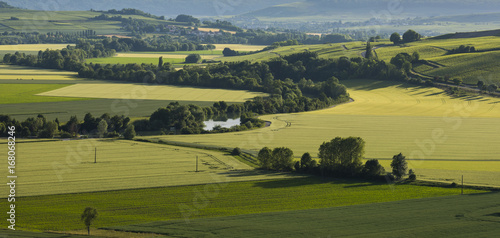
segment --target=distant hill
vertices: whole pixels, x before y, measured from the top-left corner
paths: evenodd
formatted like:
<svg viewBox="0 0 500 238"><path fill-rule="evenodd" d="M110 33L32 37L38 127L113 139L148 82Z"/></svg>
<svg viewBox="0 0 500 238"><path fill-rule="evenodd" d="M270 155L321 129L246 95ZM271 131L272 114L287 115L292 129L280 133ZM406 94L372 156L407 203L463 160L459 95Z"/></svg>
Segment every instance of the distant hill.
<svg viewBox="0 0 500 238"><path fill-rule="evenodd" d="M14 8L14 7L5 2L1 1L0 2L0 8Z"/></svg>
<svg viewBox="0 0 500 238"><path fill-rule="evenodd" d="M114 9L133 8L141 10L155 15L172 17L181 14L186 14L199 16L237 15L280 4L293 2L297 0L254 0L250 1L234 0L138 0L91 0L79 1L76 5L74 0L60 0L56 1L50 0L6 0L4 1L14 6L27 9L38 10L69 11L77 11L94 9L95 10L105 10Z"/></svg>
<svg viewBox="0 0 500 238"><path fill-rule="evenodd" d="M359 18L370 19L379 16L394 19L410 17L428 17L471 14L490 13L496 10L500 12L500 1L494 0L480 0L476 1L464 0L403 0L399 1L387 0L307 0L305 1L297 1L293 3L277 5L265 8L245 14L245 16L262 17L273 17L275 18L284 17L288 18L293 17L302 17L329 16L334 19L347 15L351 16L355 15ZM389 16L385 15L385 13L389 13Z"/></svg>
<svg viewBox="0 0 500 238"><path fill-rule="evenodd" d="M439 36L434 37L431 39L449 39L468 38L484 37L489 36L499 36L500 38L500 29L496 29L498 30L481 31L473 32L459 32L451 34L447 34Z"/></svg>

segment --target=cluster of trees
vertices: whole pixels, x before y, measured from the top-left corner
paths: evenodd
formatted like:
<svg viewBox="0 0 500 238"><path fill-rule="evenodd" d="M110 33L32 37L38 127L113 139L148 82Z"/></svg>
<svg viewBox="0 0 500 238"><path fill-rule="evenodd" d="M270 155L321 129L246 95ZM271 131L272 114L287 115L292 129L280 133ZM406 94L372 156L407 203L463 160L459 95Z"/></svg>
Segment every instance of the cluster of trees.
<svg viewBox="0 0 500 238"><path fill-rule="evenodd" d="M68 46L61 50L51 50L39 51L37 55L27 55L24 53L15 52L13 55L9 53L4 55L3 60L4 63L35 67L39 67L51 69L62 69L72 71L78 71L84 68L84 59L88 58L107 57L113 56L115 54L115 50L104 47L102 44L91 44L88 42L82 42L74 46Z"/></svg>
<svg viewBox="0 0 500 238"><path fill-rule="evenodd" d="M476 52L476 48L473 46L469 46L461 45L457 48L453 49L449 51L449 54L453 54L466 53L471 53Z"/></svg>
<svg viewBox="0 0 500 238"><path fill-rule="evenodd" d="M293 171L293 152L291 149L284 147L274 148L272 151L269 147L264 147L259 151L258 156L258 160L261 168L266 170L289 171Z"/></svg>
<svg viewBox="0 0 500 238"><path fill-rule="evenodd" d="M482 91L487 91L491 93L496 92L498 88L498 86L494 84L492 84L486 85L484 81L480 80L479 80L477 84L478 89Z"/></svg>
<svg viewBox="0 0 500 238"><path fill-rule="evenodd" d="M420 60L420 56L418 52L414 52L411 56L407 53L398 53L395 57L391 58L391 59L390 63L394 65L399 69L403 70L405 73L409 73L409 71L413 68L413 64L418 63Z"/></svg>
<svg viewBox="0 0 500 238"><path fill-rule="evenodd" d="M400 34L396 32L391 35L390 37L390 41L394 43L396 45L418 41L420 40L422 36L418 33L415 31L410 29L404 33L402 39L400 35Z"/></svg>
<svg viewBox="0 0 500 238"><path fill-rule="evenodd" d="M227 21L216 20L215 22L207 21L203 21L203 24L210 28L216 28L223 29L229 31L243 32L243 29L239 28L241 27L234 26L231 22Z"/></svg>
<svg viewBox="0 0 500 238"><path fill-rule="evenodd" d="M125 8L121 10L112 9L107 11L98 11L91 9L91 11L96 12L100 12L104 14L111 14L130 15L138 15L146 17L158 19L163 20L165 19L164 16L156 16L149 13L144 12L140 10L131 8Z"/></svg>
<svg viewBox="0 0 500 238"><path fill-rule="evenodd" d="M363 139L358 137L351 137L345 138L337 137L328 142L325 142L320 146L318 155L319 159L319 163L311 157L310 153L304 153L301 157L300 161L294 162L293 151L288 148L283 147L272 149L265 147L260 150L257 157L258 162L261 169L281 171L294 171L333 177L350 178L355 177L373 179L385 179L386 172L383 166L375 159L367 160L363 166L361 159L363 159L365 143ZM391 174L396 180L400 180L409 173L406 158L401 153L394 156L391 163L392 172ZM415 180L416 176L414 172L409 170L410 180Z"/></svg>
<svg viewBox="0 0 500 238"><path fill-rule="evenodd" d="M52 138L57 135L67 138L76 137L80 135L106 137L118 137L122 134L126 135L133 132L135 136L135 131L130 131L129 124L130 120L128 117L120 116L116 115L112 117L107 113L98 118L94 117L89 113L87 113L83 121L79 121L76 116L70 117L69 121L62 125L57 118L53 121L47 120L44 116L40 114L36 117L32 117L28 118L24 121L18 121L6 115L0 115L0 136L6 136L7 131L6 128L10 126L16 126L16 132L18 137L27 137Z"/></svg>
<svg viewBox="0 0 500 238"><path fill-rule="evenodd" d="M179 15L175 18L176 23L177 22L182 22L198 24L200 23L200 20L190 15L186 15L183 14Z"/></svg>
<svg viewBox="0 0 500 238"><path fill-rule="evenodd" d="M191 134L210 133L208 132L203 130L204 126L203 122L206 120L215 116L225 116L229 114L242 117L240 125L230 128L226 128L216 127L211 133L215 133L237 131L241 131L265 126L265 122L259 119L253 118L251 114L245 113L243 105L239 104L228 105L222 101L220 102L216 102L210 107L202 107L195 105L181 105L177 102L172 102L166 107L157 109L148 119L135 121L133 124L137 131L160 131L165 134L175 134L179 133L184 134Z"/></svg>

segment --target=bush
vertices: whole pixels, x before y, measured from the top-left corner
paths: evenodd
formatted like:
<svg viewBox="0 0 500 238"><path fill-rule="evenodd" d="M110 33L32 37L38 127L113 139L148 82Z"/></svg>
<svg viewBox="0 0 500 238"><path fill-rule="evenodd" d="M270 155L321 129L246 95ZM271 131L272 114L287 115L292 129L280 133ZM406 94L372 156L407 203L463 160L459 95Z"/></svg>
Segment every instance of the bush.
<svg viewBox="0 0 500 238"><path fill-rule="evenodd" d="M231 153L231 155L236 156L242 155L240 154L242 153L240 148L237 147L233 149Z"/></svg>
<svg viewBox="0 0 500 238"><path fill-rule="evenodd" d="M415 181L416 179L416 175L412 169L410 169L409 172L409 180L411 181Z"/></svg>
<svg viewBox="0 0 500 238"><path fill-rule="evenodd" d="M73 137L71 133L67 132L63 131L65 132L61 132L60 137L63 138L72 138Z"/></svg>
<svg viewBox="0 0 500 238"><path fill-rule="evenodd" d="M201 56L198 54L191 54L189 55L185 58L185 62L188 63L197 63L201 61Z"/></svg>
<svg viewBox="0 0 500 238"><path fill-rule="evenodd" d="M125 130L123 135L125 139L129 139L129 140L133 139L136 135L135 129L134 125L129 125Z"/></svg>

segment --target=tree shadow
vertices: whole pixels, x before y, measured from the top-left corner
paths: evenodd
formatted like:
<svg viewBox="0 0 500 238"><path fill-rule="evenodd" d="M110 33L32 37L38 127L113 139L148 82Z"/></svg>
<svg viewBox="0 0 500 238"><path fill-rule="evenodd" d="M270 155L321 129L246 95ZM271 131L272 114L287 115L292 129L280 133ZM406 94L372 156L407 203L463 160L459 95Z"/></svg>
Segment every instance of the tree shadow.
<svg viewBox="0 0 500 238"><path fill-rule="evenodd" d="M443 90L442 92L438 92L425 95L423 95L428 97L431 96L436 96L441 95L445 93Z"/></svg>
<svg viewBox="0 0 500 238"><path fill-rule="evenodd" d="M359 179L345 179L326 177L322 177L311 175L307 177L299 177L295 179L271 180L256 182L253 187L270 188L278 188L297 187L310 185L330 183L332 184L343 185L344 188L367 187L370 186L384 184L380 181L371 181Z"/></svg>

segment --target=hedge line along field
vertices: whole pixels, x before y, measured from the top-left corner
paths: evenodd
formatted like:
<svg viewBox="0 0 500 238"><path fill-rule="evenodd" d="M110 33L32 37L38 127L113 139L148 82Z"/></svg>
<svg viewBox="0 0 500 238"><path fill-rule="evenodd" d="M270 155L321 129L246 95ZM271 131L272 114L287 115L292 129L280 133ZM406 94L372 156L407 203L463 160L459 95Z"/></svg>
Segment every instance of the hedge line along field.
<svg viewBox="0 0 500 238"><path fill-rule="evenodd" d="M85 100L89 100L88 98L68 97L51 97L37 96L36 94L59 89L69 86L66 84L0 84L0 88L4 91L0 94L0 104L14 104L31 103L50 102L73 101Z"/></svg>
<svg viewBox="0 0 500 238"><path fill-rule="evenodd" d="M430 197L456 195L460 193L460 188L449 188L407 185L389 185L383 182L379 183L373 183L351 180L326 180L316 177L237 182L204 185L168 187L69 194L23 197L16 202L18 217L17 227L21 230L42 231L48 230L57 231L83 230L84 227L79 218L84 208L88 206L95 207L99 213L99 217L92 227L102 227L119 226L174 219L190 219L216 217L282 211L335 207L423 198ZM85 186L94 187L107 183L98 179L108 172L97 174L95 182ZM134 169L149 173L143 164L140 168L134 165ZM465 189L465 193L476 193L481 191ZM7 199L1 199L0 205L6 207ZM228 177L232 181L237 180L238 176Z"/></svg>
<svg viewBox="0 0 500 238"><path fill-rule="evenodd" d="M261 119L273 122L270 127L244 132L202 135L150 136L144 139L185 142L206 145L237 147L257 152L263 147L288 147L292 149L296 157L300 157L303 153L308 152L317 157L319 145L336 137L359 136L366 141L366 158L389 160L395 155L401 152L412 160L409 167L415 169L418 175L444 181L459 181L461 172L478 175L467 178L466 182L474 184L486 184L500 186L500 160L498 156L500 139L498 135L500 131L500 99L478 96L452 98L440 89L414 86L414 85L365 80L343 81L349 88L349 92L354 101L328 109L312 112L261 116ZM444 166L433 161L457 161L451 166ZM457 177L448 177L448 171L457 171ZM487 175L482 172L486 166L492 166ZM389 172L388 162L384 162Z"/></svg>
<svg viewBox="0 0 500 238"><path fill-rule="evenodd" d="M43 96L72 97L102 98L107 99L130 99L155 100L197 101L213 102L217 101L238 102L244 102L249 99L259 96L267 96L267 94L263 93L240 90L215 89L173 86L161 85L157 86L136 84L76 84L63 88L38 94L38 95Z"/></svg>
<svg viewBox="0 0 500 238"><path fill-rule="evenodd" d="M266 213L216 218L194 219L187 223L183 220L163 221L110 228L115 230L139 232L148 232L177 237L196 237L210 234L215 237L331 237L333 233L335 237L427 237L494 237L500 232L498 208L500 193L493 193L418 199L382 203L308 210ZM248 224L252 224L252 229L249 233Z"/></svg>
<svg viewBox="0 0 500 238"><path fill-rule="evenodd" d="M26 196L71 193L154 187L187 185L220 182L255 180L286 177L289 175L262 173L252 171L252 168L238 161L232 156L221 152L170 146L150 143L108 139L98 140L94 139L82 140L35 142L17 143L16 150L18 165L16 173L19 177L17 181L16 196ZM7 154L7 147L4 142L0 152ZM199 159L198 168L199 172L196 172L196 159L197 155ZM1 189L8 195L7 187Z"/></svg>

